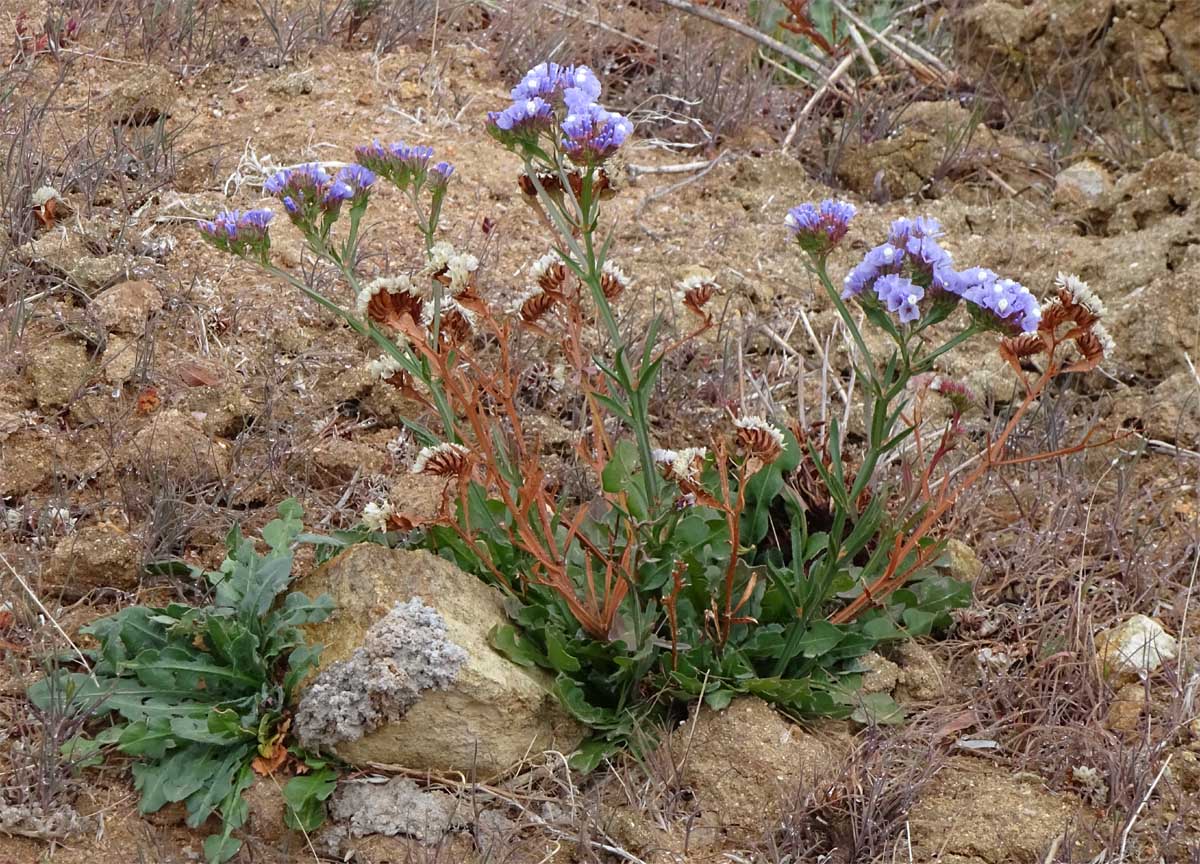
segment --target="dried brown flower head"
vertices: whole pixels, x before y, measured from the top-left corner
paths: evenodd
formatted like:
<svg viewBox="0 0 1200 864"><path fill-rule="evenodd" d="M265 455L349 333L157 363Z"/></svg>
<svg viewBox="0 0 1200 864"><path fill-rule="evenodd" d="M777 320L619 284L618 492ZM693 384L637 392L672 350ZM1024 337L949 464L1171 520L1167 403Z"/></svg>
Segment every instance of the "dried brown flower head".
<svg viewBox="0 0 1200 864"><path fill-rule="evenodd" d="M782 454L784 443L783 435L776 427L760 417L751 416L737 419L735 423L735 442L740 449L749 456L756 457L767 463L772 462Z"/></svg>

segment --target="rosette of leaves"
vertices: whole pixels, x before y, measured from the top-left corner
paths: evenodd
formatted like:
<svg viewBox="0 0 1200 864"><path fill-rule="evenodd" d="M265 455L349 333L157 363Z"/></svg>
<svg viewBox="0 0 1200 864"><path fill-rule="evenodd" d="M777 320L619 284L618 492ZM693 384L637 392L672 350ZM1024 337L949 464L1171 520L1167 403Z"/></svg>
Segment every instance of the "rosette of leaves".
<svg viewBox="0 0 1200 864"><path fill-rule="evenodd" d="M132 606L83 628L100 646L88 652L92 673L61 671L33 686L29 695L36 704L57 698L92 705L98 715L110 715L113 724L89 740L71 742L75 752L109 746L134 759L132 770L142 813L152 813L172 802L185 802L188 826L199 827L215 812L223 826L204 841L207 861L226 862L242 845L232 834L248 817L243 795L258 771L267 773L286 760L287 711L297 686L317 662L321 646L307 644L300 626L324 620L332 612L332 599L286 592L292 579L293 547L300 532L302 509L291 499L278 506L278 517L264 527L265 555L235 526L227 537L227 557L216 572L187 568L191 575L212 585L212 601L207 605ZM312 761L284 787L288 827L312 830L323 820L325 799L334 791L335 773L325 763Z"/></svg>
<svg viewBox="0 0 1200 864"><path fill-rule="evenodd" d="M906 526L890 522L879 497L858 509L858 480L845 474L838 451L821 458L787 432L783 455L748 478L737 549L733 549L726 515L702 504L654 511L646 502L634 443L619 443L602 477L605 492L622 494L625 505L594 516L587 529L597 545L626 543L632 523L639 556L638 576L606 641L584 633L559 592L533 584L507 599L513 623L492 632L493 646L519 665L543 667L556 675L556 695L568 710L597 734L574 758L575 767L588 770L617 748L644 744L648 719L661 721L698 699L718 710L740 695L753 694L798 717L852 717L862 723L894 723L903 720L903 710L885 693L862 694L859 658L883 644L928 634L949 624L949 610L969 603L970 587L947 576L937 564L920 572L883 604L844 626L830 623L828 614L886 565L894 536ZM508 517L499 501L472 498L471 524L485 526L476 533L490 561L515 574L526 565L502 528ZM793 481L801 461L817 466L832 499L828 524L817 525ZM480 554L448 528L433 527L420 542L488 579ZM749 596L727 635L713 634L731 558L735 569L734 596ZM719 486L715 465L708 465L702 483L714 496Z"/></svg>

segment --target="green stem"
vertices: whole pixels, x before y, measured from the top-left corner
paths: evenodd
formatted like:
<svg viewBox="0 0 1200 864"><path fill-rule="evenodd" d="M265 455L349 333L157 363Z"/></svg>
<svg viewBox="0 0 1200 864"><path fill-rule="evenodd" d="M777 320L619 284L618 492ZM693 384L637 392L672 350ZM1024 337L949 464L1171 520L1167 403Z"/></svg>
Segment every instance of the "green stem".
<svg viewBox="0 0 1200 864"><path fill-rule="evenodd" d="M878 393L877 370L874 358L848 308L828 276L824 257L816 259L816 264L812 267L849 331L857 347L865 359L869 376L873 388Z"/></svg>

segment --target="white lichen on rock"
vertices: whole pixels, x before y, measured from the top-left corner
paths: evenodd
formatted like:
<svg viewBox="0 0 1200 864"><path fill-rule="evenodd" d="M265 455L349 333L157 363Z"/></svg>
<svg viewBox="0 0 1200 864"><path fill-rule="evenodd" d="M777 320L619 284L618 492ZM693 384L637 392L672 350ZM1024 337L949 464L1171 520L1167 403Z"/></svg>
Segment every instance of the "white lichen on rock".
<svg viewBox="0 0 1200 864"><path fill-rule="evenodd" d="M323 668L301 698L295 719L295 729L301 744L315 750L328 750L341 742L357 740L385 723L399 719L420 697L425 690L446 688L454 681L467 658L466 651L448 640L445 619L436 611L415 597L406 603L398 603L390 612L367 631L363 644L348 658Z"/></svg>
<svg viewBox="0 0 1200 864"><path fill-rule="evenodd" d="M453 795L434 790L422 790L411 778L393 777L385 783L354 781L340 784L330 807L330 813L337 822L345 826L350 836L359 837L375 834L390 836L406 835L427 843L436 843L452 830L463 827L471 818L471 807L461 807Z"/></svg>

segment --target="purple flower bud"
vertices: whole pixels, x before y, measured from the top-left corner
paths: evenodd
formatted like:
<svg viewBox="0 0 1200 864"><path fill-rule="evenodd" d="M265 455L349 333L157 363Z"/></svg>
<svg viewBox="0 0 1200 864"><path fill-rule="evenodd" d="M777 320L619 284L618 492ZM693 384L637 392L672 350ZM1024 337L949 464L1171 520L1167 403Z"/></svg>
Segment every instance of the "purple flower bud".
<svg viewBox="0 0 1200 864"><path fill-rule="evenodd" d="M826 199L819 204L805 203L790 209L784 221L803 249L814 254L823 254L836 246L845 235L857 209L849 202Z"/></svg>
<svg viewBox="0 0 1200 864"><path fill-rule="evenodd" d="M408 146L402 141L384 145L376 141L368 145L361 145L355 148L356 160L369 173L383 177L391 182L403 191L411 187L420 188L425 182L428 170L428 164L434 153L432 148L425 146ZM360 183L357 188L363 188Z"/></svg>
<svg viewBox="0 0 1200 864"><path fill-rule="evenodd" d="M198 227L203 237L218 248L233 254L241 255L252 253L264 256L269 248L269 239L268 226L274 214L267 209L257 209L244 212L238 210L224 211L213 219L199 222Z"/></svg>

